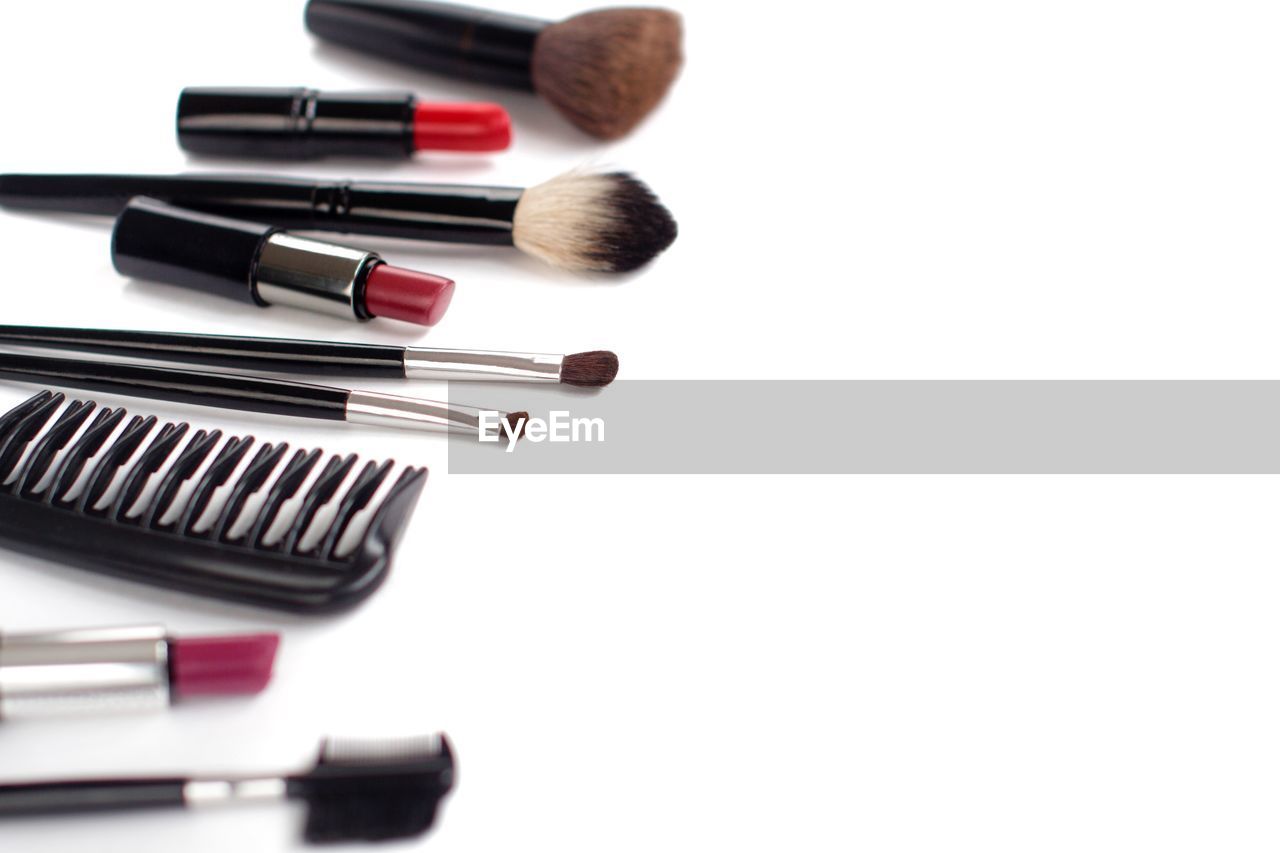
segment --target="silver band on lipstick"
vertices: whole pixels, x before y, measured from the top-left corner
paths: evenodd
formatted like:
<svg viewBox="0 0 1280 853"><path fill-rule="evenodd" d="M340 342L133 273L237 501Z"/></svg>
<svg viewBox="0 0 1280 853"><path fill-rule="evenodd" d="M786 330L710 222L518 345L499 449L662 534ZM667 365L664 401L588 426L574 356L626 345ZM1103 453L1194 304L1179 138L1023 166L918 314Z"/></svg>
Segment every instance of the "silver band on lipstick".
<svg viewBox="0 0 1280 853"><path fill-rule="evenodd" d="M356 390L350 393L346 406L346 420L351 423L407 429L430 429L479 435L481 431L481 409L435 401Z"/></svg>
<svg viewBox="0 0 1280 853"><path fill-rule="evenodd" d="M357 310L357 287L368 266L380 260L372 253L277 232L268 237L259 254L255 274L256 294L269 305L285 305L325 313L343 318L362 317Z"/></svg>
<svg viewBox="0 0 1280 853"><path fill-rule="evenodd" d="M164 628L157 626L58 631L0 635L0 719L89 712L159 710L169 706L168 644Z"/></svg>
<svg viewBox="0 0 1280 853"><path fill-rule="evenodd" d="M519 353L479 350L439 349L408 347L404 353L404 371L407 379L478 381L497 381L510 380L559 383L564 357L558 354Z"/></svg>

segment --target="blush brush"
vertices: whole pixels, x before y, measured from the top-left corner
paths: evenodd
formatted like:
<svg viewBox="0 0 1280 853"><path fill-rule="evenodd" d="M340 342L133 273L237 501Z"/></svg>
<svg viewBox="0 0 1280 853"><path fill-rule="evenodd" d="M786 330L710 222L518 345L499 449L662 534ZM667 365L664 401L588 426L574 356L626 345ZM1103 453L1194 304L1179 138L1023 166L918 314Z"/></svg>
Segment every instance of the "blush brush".
<svg viewBox="0 0 1280 853"><path fill-rule="evenodd" d="M590 11L556 22L507 14L462 5L422 0L309 0L305 21L309 31L325 40L381 58L461 79L536 92L582 131L602 139L616 139L630 132L662 99L682 65L682 23L677 13L662 8L626 7Z"/></svg>
<svg viewBox="0 0 1280 853"><path fill-rule="evenodd" d="M313 844L401 839L420 836L433 826L440 804L454 785L455 765L452 748L444 735L408 739L372 741L326 740L314 767L304 772L246 777L182 777L89 779L0 785L0 818L221 806L290 799L305 802L308 812L304 832L305 841Z"/></svg>
<svg viewBox="0 0 1280 853"><path fill-rule="evenodd" d="M156 175L64 174L0 174L0 205L20 209L120 216L134 197L140 196L224 217L288 229L329 231L449 243L512 246L553 266L580 272L629 272L645 265L673 244L678 232L675 220L646 184L628 173L573 171L528 188L351 181L322 181L287 177L208 174Z"/></svg>
<svg viewBox="0 0 1280 853"><path fill-rule="evenodd" d="M388 379L554 383L583 387L601 387L612 383L619 370L618 357L611 351L593 351L566 355L417 347L272 338L126 330L0 325L0 343L12 346L68 350L266 372Z"/></svg>

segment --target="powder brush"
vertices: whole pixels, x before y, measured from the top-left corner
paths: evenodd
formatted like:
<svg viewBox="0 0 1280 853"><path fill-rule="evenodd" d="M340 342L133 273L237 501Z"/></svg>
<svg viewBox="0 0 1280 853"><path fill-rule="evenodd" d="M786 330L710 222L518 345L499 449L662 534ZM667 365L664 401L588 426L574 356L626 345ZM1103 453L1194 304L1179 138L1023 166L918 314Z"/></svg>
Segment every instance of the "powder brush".
<svg viewBox="0 0 1280 853"><path fill-rule="evenodd" d="M677 13L662 8L626 7L590 11L556 22L495 12L463 5L422 0L309 0L305 25L318 37L367 54L462 79L536 92L578 128L601 139L616 139L630 132L661 100L682 67L682 23Z"/></svg>

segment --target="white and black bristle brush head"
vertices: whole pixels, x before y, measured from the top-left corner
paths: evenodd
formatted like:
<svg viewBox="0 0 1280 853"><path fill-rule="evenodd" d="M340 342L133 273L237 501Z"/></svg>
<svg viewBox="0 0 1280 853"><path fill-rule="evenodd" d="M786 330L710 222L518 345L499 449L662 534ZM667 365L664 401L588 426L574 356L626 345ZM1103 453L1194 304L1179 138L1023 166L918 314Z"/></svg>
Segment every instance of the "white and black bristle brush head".
<svg viewBox="0 0 1280 853"><path fill-rule="evenodd" d="M513 225L513 239L517 248L552 265L578 272L629 272L644 266L669 247L677 237L677 225L671 214L646 184L626 172L608 172L572 171L525 190L515 210Z"/></svg>

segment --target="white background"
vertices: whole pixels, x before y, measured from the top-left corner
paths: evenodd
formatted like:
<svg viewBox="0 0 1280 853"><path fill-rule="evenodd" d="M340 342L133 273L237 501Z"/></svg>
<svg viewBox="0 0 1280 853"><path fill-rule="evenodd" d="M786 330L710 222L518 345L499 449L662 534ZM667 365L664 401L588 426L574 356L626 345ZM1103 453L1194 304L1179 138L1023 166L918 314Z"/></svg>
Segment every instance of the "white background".
<svg viewBox="0 0 1280 853"><path fill-rule="evenodd" d="M278 439L431 465L433 476L387 587L361 610L333 621L289 620L148 591L9 554L0 555L0 624L10 629L160 620L183 632L282 627L286 637L274 687L256 701L190 705L156 717L4 725L0 730L0 776L14 778L127 771L260 770L304 764L321 735L449 731L460 755L460 784L424 849L449 851L855 850L1275 850L1280 737L1276 480L1200 477L522 478L447 476L443 440L130 402L130 407ZM410 86L425 96L501 98L517 120L517 145L504 156L291 166L290 172L525 185L586 162L635 169L680 219L681 240L649 270L625 280L575 280L504 250L379 245L391 261L439 271L460 281L451 315L427 337L394 324L355 326L283 310L261 311L119 278L110 268L106 223L0 214L5 320L558 351L615 348L629 378L1275 378L1280 164L1275 5L1124 0L734 4L686 0L688 68L664 106L628 140L604 147L579 135L530 97L461 86L315 45L302 28L302 2L75 2L4 4L0 170L165 171L253 166L187 160L172 141L172 107L182 85ZM3 851L272 851L298 848L298 812L269 807L235 812L20 822L0 827ZM505 8L554 18L581 9L570 2L509 0ZM5 408L31 389L4 383Z"/></svg>

